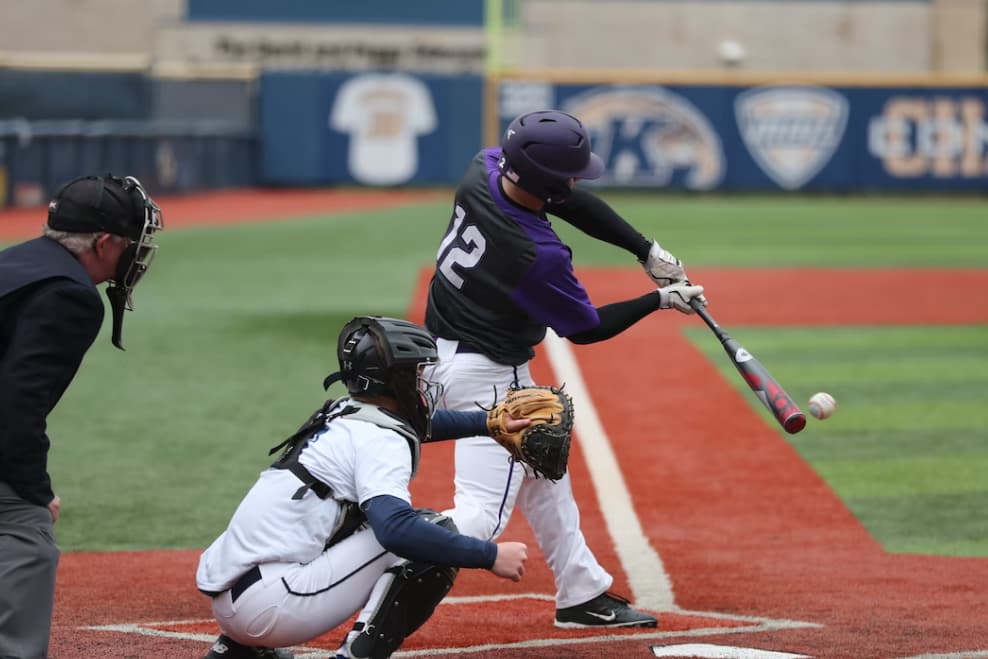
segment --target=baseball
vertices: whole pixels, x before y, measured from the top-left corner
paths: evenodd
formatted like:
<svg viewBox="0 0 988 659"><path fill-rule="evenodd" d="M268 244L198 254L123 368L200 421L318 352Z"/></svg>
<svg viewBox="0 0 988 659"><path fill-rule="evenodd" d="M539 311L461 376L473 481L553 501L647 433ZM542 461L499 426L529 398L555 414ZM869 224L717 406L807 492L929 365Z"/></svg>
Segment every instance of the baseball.
<svg viewBox="0 0 988 659"><path fill-rule="evenodd" d="M739 65L746 55L745 47L733 39L727 39L720 42L717 48L718 54L723 64L730 66Z"/></svg>
<svg viewBox="0 0 988 659"><path fill-rule="evenodd" d="M825 419L831 416L835 410L836 406L836 402L831 394L824 392L819 392L810 397L808 407L810 414L817 419Z"/></svg>

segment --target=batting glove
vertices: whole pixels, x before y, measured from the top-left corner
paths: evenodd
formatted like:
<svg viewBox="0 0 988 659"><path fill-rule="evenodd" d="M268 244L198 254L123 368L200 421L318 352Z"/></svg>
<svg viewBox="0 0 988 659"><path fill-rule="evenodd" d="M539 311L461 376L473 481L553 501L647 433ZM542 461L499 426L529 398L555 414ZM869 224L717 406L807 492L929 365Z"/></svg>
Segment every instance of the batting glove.
<svg viewBox="0 0 988 659"><path fill-rule="evenodd" d="M661 247L657 241L653 241L647 258L642 263L644 270L651 280L660 288L668 286L673 283L685 281L687 277L680 260L669 252Z"/></svg>
<svg viewBox="0 0 988 659"><path fill-rule="evenodd" d="M686 281L669 285L658 289L660 300L659 309L668 309L673 308L685 314L692 314L696 313L690 304L690 300L697 299L703 306L707 306L706 298L703 295L704 287L699 285L693 285Z"/></svg>

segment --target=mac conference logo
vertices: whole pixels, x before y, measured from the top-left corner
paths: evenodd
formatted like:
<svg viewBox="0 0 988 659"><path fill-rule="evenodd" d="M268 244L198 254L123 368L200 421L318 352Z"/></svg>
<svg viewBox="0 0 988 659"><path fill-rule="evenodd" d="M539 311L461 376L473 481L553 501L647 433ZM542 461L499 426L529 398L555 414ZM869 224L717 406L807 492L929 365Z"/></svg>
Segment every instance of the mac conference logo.
<svg viewBox="0 0 988 659"><path fill-rule="evenodd" d="M871 156L881 160L884 169L890 176L901 179L930 176L939 179L981 179L988 173L988 107L983 99L971 94L957 95L941 92L935 96L897 95L887 99L881 115L870 117L868 128L868 149Z"/></svg>
<svg viewBox="0 0 988 659"><path fill-rule="evenodd" d="M704 115L686 99L665 89L654 87L609 87L592 89L565 102L562 109L580 118L592 135L593 150L606 162L606 173L599 181L629 185L658 186L680 185L690 189L703 190L715 187L724 178L725 162L721 141Z"/></svg>
<svg viewBox="0 0 988 659"><path fill-rule="evenodd" d="M749 90L740 94L735 101L735 114L741 137L752 156L764 172L782 188L791 190L799 188L821 171L830 160L840 143L847 125L848 103L844 96L830 89L811 87L768 87Z"/></svg>

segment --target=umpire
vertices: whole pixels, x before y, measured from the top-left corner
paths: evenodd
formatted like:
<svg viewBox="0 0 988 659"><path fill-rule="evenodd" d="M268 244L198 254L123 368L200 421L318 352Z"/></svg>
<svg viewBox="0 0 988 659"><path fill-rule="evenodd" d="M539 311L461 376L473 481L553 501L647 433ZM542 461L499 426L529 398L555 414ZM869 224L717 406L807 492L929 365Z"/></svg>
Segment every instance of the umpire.
<svg viewBox="0 0 988 659"><path fill-rule="evenodd" d="M37 659L47 657L59 550L52 531L62 502L53 492L47 468L48 439L45 421L76 374L84 356L101 328L105 310L96 285L106 282L113 323L112 343L122 350L121 333L124 311L132 309L131 292L146 271L157 249L152 236L163 227L161 211L136 178L107 175L78 177L60 187L50 205L42 236L0 251L0 658Z"/></svg>

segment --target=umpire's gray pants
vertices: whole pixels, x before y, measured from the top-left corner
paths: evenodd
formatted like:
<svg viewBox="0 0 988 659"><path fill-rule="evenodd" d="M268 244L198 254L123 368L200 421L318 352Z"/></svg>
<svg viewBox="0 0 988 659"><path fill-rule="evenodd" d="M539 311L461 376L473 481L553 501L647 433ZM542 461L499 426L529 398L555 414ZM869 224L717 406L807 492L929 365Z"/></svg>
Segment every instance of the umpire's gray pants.
<svg viewBox="0 0 988 659"><path fill-rule="evenodd" d="M48 509L25 501L7 484L0 480L0 659L44 659L48 652L57 565L60 552L55 542L51 515Z"/></svg>

